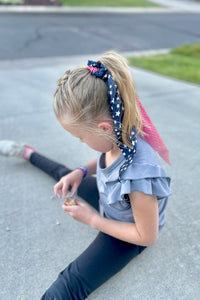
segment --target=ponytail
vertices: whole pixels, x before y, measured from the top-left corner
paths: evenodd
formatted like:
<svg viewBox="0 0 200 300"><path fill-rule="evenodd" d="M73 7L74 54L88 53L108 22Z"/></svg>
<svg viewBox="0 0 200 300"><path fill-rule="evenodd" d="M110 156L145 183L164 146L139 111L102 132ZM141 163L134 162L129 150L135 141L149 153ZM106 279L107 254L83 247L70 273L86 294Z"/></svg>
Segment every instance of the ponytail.
<svg viewBox="0 0 200 300"><path fill-rule="evenodd" d="M136 93L134 83L132 77L130 73L126 59L120 55L114 52L106 52L99 60L99 62L103 63L110 72L111 72L114 79L117 84L119 92L123 101L124 105L124 114L122 126L122 140L127 146L131 146L130 140L129 138L132 127L135 126L138 134L142 133L142 120L136 98Z"/></svg>

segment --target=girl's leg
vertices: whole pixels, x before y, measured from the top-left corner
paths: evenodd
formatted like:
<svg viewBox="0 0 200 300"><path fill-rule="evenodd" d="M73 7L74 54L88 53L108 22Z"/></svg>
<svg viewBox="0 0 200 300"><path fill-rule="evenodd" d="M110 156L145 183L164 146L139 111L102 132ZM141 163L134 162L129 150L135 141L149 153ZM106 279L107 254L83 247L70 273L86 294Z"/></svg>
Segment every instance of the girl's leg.
<svg viewBox="0 0 200 300"><path fill-rule="evenodd" d="M30 157L30 163L37 167L52 177L57 181L58 181L64 176L71 172L71 170L63 165L62 165L47 158L41 155L36 152L33 152ZM99 208L99 196L96 182L96 178L92 176L87 176L82 182L79 187L78 191L78 195L91 205L96 209L98 210Z"/></svg>
<svg viewBox="0 0 200 300"><path fill-rule="evenodd" d="M84 299L97 288L124 267L130 260L141 252L145 248L143 247L127 243L119 240L100 232L97 237L89 247L74 261L64 270L59 274L58 278L46 292L43 296L41 300L72 300L70 299L80 300ZM62 165L48 159L37 153L33 153L30 158L30 162L37 167L38 167L58 181L62 177L70 172L71 170ZM97 208L98 200L98 194L95 177L89 176L84 179L79 188L78 194L94 207Z"/></svg>
<svg viewBox="0 0 200 300"><path fill-rule="evenodd" d="M31 164L40 169L52 177L57 181L59 181L64 175L68 174L71 170L60 164L50 159L49 159L42 155L36 152L33 152L30 157L30 160L29 160Z"/></svg>
<svg viewBox="0 0 200 300"><path fill-rule="evenodd" d="M92 292L105 282L119 271L132 259L143 251L145 247L127 243L100 232L96 238L88 248L75 260L64 270L60 273L57 279L44 294L41 300L80 300L86 299Z"/></svg>

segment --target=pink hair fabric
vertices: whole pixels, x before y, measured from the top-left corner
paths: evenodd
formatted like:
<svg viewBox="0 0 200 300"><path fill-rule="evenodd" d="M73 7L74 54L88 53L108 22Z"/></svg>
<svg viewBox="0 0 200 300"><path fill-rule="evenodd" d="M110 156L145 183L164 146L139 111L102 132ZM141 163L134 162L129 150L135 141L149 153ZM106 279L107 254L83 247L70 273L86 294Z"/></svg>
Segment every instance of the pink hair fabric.
<svg viewBox="0 0 200 300"><path fill-rule="evenodd" d="M147 113L141 103L138 97L137 96L137 101L139 106L142 118L144 125L142 129L145 133L146 135L143 136L144 140L159 154L161 158L169 164L170 164L169 156L169 152L167 148L164 143L155 127Z"/></svg>
<svg viewBox="0 0 200 300"><path fill-rule="evenodd" d="M99 71L99 68L91 66L87 66L87 70L88 68L91 72L95 72Z"/></svg>

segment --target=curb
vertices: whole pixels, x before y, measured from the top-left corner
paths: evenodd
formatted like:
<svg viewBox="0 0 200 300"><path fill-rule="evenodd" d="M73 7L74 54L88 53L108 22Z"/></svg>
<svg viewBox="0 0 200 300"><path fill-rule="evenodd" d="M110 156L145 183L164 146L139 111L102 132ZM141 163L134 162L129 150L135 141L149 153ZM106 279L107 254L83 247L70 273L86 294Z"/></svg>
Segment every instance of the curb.
<svg viewBox="0 0 200 300"><path fill-rule="evenodd" d="M100 53L79 55L77 55L57 56L51 57L37 57L29 58L4 60L0 60L0 69L3 70L8 70L9 68L16 69L20 68L21 69L25 69L43 67L47 67L50 65L57 65L66 63L66 65L71 65L73 61L73 64L81 65L85 60L85 64L86 63L88 59L95 60L99 58L102 54L103 52ZM150 50L133 51L125 52L119 52L122 56L127 57L135 56L135 57L152 55L161 54L165 54L169 53L171 49L152 49Z"/></svg>
<svg viewBox="0 0 200 300"><path fill-rule="evenodd" d="M192 13L200 13L200 4L198 7L178 8L154 8L150 7L146 8L139 7L135 8L129 7L94 7L71 7L63 6L59 7L51 6L53 7L47 6L18 6L14 5L10 6L2 5L0 7L0 13L54 13L65 14L86 13L90 14L97 13L109 13L115 14L119 13L123 14L132 13L183 13L187 12Z"/></svg>

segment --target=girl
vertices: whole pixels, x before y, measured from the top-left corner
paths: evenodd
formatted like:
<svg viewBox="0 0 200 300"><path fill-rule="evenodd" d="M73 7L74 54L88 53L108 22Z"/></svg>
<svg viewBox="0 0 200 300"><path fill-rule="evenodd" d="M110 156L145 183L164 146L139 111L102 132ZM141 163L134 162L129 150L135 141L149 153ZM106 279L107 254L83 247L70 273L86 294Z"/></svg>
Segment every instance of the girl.
<svg viewBox="0 0 200 300"><path fill-rule="evenodd" d="M85 251L65 269L60 273L57 279L44 294L41 299L45 300L84 299L97 288L120 270L131 260L156 241L158 234L165 222L165 210L170 192L169 186L170 180L160 164L156 151L169 163L167 150L136 95L133 81L125 59L116 53L108 52L101 57L98 62L89 61L88 66L68 71L59 81L54 100L54 111L60 123L67 131L98 152L98 157L84 166L71 170L42 156L29 146L22 145L7 141L2 141L0 145L0 152L5 155L22 156L34 165L47 173L58 181L54 188L55 195L66 197L68 190L71 189L71 197L77 192L87 203L75 200L75 205L69 206L63 204L62 208L66 214L79 221L87 224L100 231L97 237ZM88 204L95 208L100 214L93 210ZM93 174L97 174L96 178L90 175Z"/></svg>

